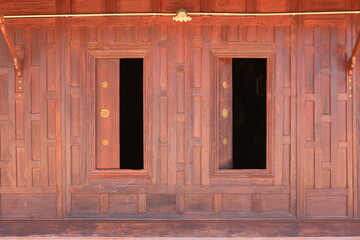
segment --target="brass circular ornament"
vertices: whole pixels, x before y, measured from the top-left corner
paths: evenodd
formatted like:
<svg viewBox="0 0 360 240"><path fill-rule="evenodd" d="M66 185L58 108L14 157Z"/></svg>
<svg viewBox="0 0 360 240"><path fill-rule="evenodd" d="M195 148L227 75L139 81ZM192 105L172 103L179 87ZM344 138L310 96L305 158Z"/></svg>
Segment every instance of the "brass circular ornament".
<svg viewBox="0 0 360 240"><path fill-rule="evenodd" d="M102 82L102 86L103 88L107 88L109 84L107 83L109 82L106 81Z"/></svg>
<svg viewBox="0 0 360 240"><path fill-rule="evenodd" d="M100 115L101 113L101 117L105 118L109 117L109 113L110 114L108 109L102 109Z"/></svg>
<svg viewBox="0 0 360 240"><path fill-rule="evenodd" d="M105 146L109 145L109 140L105 139L103 140L102 141L102 145Z"/></svg>
<svg viewBox="0 0 360 240"><path fill-rule="evenodd" d="M227 118L228 116L228 110L227 109L223 109L222 112L222 117Z"/></svg>
<svg viewBox="0 0 360 240"><path fill-rule="evenodd" d="M225 90L227 87L227 82L224 81L222 85Z"/></svg>

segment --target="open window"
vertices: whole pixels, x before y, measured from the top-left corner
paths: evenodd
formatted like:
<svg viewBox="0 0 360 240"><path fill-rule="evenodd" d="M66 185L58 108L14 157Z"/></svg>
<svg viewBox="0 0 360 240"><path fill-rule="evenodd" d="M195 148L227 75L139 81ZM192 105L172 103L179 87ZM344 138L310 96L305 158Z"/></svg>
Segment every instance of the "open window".
<svg viewBox="0 0 360 240"><path fill-rule="evenodd" d="M218 164L219 169L267 169L267 58L219 58L218 107L218 139L219 143Z"/></svg>
<svg viewBox="0 0 360 240"><path fill-rule="evenodd" d="M95 64L95 137L96 144L95 157L96 169L126 169L139 170L144 169L144 141L143 90L143 68L144 70L143 58L115 58L111 59L96 59Z"/></svg>

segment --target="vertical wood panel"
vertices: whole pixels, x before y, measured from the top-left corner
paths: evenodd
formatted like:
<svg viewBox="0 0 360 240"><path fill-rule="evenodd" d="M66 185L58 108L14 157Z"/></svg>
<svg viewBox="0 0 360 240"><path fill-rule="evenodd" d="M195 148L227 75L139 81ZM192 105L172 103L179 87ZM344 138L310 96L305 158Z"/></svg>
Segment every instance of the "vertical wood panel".
<svg viewBox="0 0 360 240"><path fill-rule="evenodd" d="M284 97L283 100L283 108L284 114L283 119L284 124L283 125L283 135L286 136L290 136L291 132L291 98L289 97Z"/></svg>
<svg viewBox="0 0 360 240"><path fill-rule="evenodd" d="M167 184L168 182L168 147L160 147L159 152L159 167L158 172L159 176L159 184Z"/></svg>
<svg viewBox="0 0 360 240"><path fill-rule="evenodd" d="M217 112L220 127L219 132L218 147L219 145L219 169L229 169L233 168L233 153L232 148L233 138L233 131L232 126L233 122L232 101L232 58L219 58L219 86L217 86L219 93L220 100L218 100L219 104L218 113ZM226 87L223 86L225 81Z"/></svg>
<svg viewBox="0 0 360 240"><path fill-rule="evenodd" d="M4 121L0 121L0 161L6 161L11 160L11 149L12 145L11 145L9 133L10 133L9 123Z"/></svg>
<svg viewBox="0 0 360 240"><path fill-rule="evenodd" d="M47 45L47 59L46 63L47 68L46 71L47 87L47 91L49 92L53 92L57 91L56 82L58 78L59 74L59 71L57 67L56 66L56 46L54 45Z"/></svg>
<svg viewBox="0 0 360 240"><path fill-rule="evenodd" d="M315 124L314 120L315 108L314 104L315 105L313 101L306 101L305 104L305 110L304 108L305 116L305 130L304 128L305 136L305 140L308 141L315 141Z"/></svg>
<svg viewBox="0 0 360 240"><path fill-rule="evenodd" d="M275 114L271 114L271 109L266 111L272 115L266 117L273 120L269 125L269 119L267 122L267 128L273 129L273 132L268 131L269 136L268 141L272 138L274 140L271 154L273 161L273 166L276 173L274 177L274 185L281 185L283 178L282 173L283 175L284 160L283 151L278 149L282 149L283 145L281 143L283 139L283 136L286 131L285 127L287 123L285 121L287 120L284 116L289 114L289 110L284 107L287 107L283 104L284 100L284 95L289 95L286 90L291 87L289 81L290 71L288 62L289 60L287 47L288 43L287 43L285 38L286 34L286 27L275 27L276 56L274 69L276 76L272 83L269 81L271 85L269 87L267 84L267 95L274 94L273 102L268 103L268 106L272 103ZM269 127L273 124L273 128ZM274 89L271 92L270 89Z"/></svg>
<svg viewBox="0 0 360 240"><path fill-rule="evenodd" d="M120 168L121 161L120 156L120 135L119 130L120 124L120 116L119 112L120 106L119 86L120 82L120 63L119 59L97 59L95 64L96 78L95 84L96 98L96 106L95 110L96 120L96 135L95 139L96 143L96 167L105 169L110 168ZM102 111L108 110L110 116L106 117L102 117ZM109 86L105 88L101 86L106 81ZM104 145L103 140L108 140L108 145Z"/></svg>
<svg viewBox="0 0 360 240"><path fill-rule="evenodd" d="M48 161L49 167L48 165L49 171L49 175L48 173L49 179L49 186L56 186L57 184L57 175L60 174L58 170L57 172L57 151L56 147L48 147Z"/></svg>
<svg viewBox="0 0 360 240"><path fill-rule="evenodd" d="M32 121L31 126L31 141L32 157L32 161L40 161L41 159L41 152L42 148L41 141L41 125L39 121Z"/></svg>
<svg viewBox="0 0 360 240"><path fill-rule="evenodd" d="M283 177L282 181L283 185L289 185L290 183L290 174L291 168L290 170L291 156L291 146L287 144L285 145L283 145Z"/></svg>
<svg viewBox="0 0 360 240"><path fill-rule="evenodd" d="M79 96L71 96L70 103L70 111L71 129L71 136L77 137L80 136L80 101Z"/></svg>
<svg viewBox="0 0 360 240"><path fill-rule="evenodd" d="M31 186L32 184L32 170L30 162L31 161L30 159L26 157L26 153L25 148L21 147L17 147L16 149L17 165L17 185L20 186Z"/></svg>
<svg viewBox="0 0 360 240"><path fill-rule="evenodd" d="M314 188L315 186L315 167L314 169L315 163L315 150L313 149L305 149L303 154L304 156L304 177L303 175L304 183L304 187L307 188Z"/></svg>
<svg viewBox="0 0 360 240"><path fill-rule="evenodd" d="M15 106L16 116L16 139L24 139L25 137L25 130L24 107L24 101L22 100L16 100Z"/></svg>
<svg viewBox="0 0 360 240"><path fill-rule="evenodd" d="M336 184L337 185L333 187L340 188L347 188L348 186L347 180L348 170L347 158L348 159L347 149L337 149L337 163L336 167L337 175L337 179L335 179Z"/></svg>
<svg viewBox="0 0 360 240"><path fill-rule="evenodd" d="M40 83L39 74L35 73L36 74L32 74L31 79L31 113L40 113L40 98L41 94L40 93Z"/></svg>
<svg viewBox="0 0 360 240"><path fill-rule="evenodd" d="M168 98L166 97L160 97L160 133L159 131L160 138L167 138L168 136Z"/></svg>
<svg viewBox="0 0 360 240"><path fill-rule="evenodd" d="M30 30L31 31L30 36L31 40L30 51L30 58L31 60L30 65L33 66L39 66L40 64L40 55L39 57L40 51L39 52L40 45L39 47L40 41L39 42L40 35L38 26L33 28L29 29L25 29L28 31Z"/></svg>
<svg viewBox="0 0 360 240"><path fill-rule="evenodd" d="M185 124L183 121L179 121L176 125L176 133L177 139L176 144L177 158L177 162L180 163L185 163L186 150L185 145ZM168 165L169 173L168 175L169 179L168 184L171 185L175 184L176 180L176 179L173 178L177 175L174 173L176 169L175 161L171 161L169 158L169 167ZM186 174L186 176L185 183L189 185L192 184L192 174ZM190 167L185 167L185 171L187 172L191 171Z"/></svg>
<svg viewBox="0 0 360 240"><path fill-rule="evenodd" d="M208 111L202 111L202 146L201 151L202 149L201 156L201 183L204 185L210 185L210 164L208 160L210 158L210 154L211 144L209 140L211 135L210 130L210 121L211 117ZM211 65L210 62L211 56L209 52L210 47L208 41L211 37L211 27L207 26L202 26L202 39L203 41L202 56L205 60L202 65L202 79L210 79L211 77L209 70ZM202 108L210 110L211 108L211 93L210 88L211 90L211 84L207 81L203 81L202 86L204 90L202 98L203 102Z"/></svg>
<svg viewBox="0 0 360 240"><path fill-rule="evenodd" d="M81 179L80 170L81 172L80 165L80 147L75 145L71 147L71 183L75 185L81 183Z"/></svg>
<svg viewBox="0 0 360 240"><path fill-rule="evenodd" d="M306 54L305 57L305 72L306 70L305 91L307 93L314 93L314 55L312 54Z"/></svg>
<svg viewBox="0 0 360 240"><path fill-rule="evenodd" d="M347 122L347 102L345 101L338 101L338 115L337 113L338 129L337 133L338 137L338 140L345 141L347 140L347 127L348 129Z"/></svg>
<svg viewBox="0 0 360 240"><path fill-rule="evenodd" d="M56 139L56 124L58 108L57 107L57 100L48 100L47 105L47 117L48 121L47 126L47 137L50 139Z"/></svg>
<svg viewBox="0 0 360 240"><path fill-rule="evenodd" d="M0 114L3 114L8 113L8 79L7 74L0 74ZM0 62L1 64L1 59Z"/></svg>
<svg viewBox="0 0 360 240"><path fill-rule="evenodd" d="M322 100L321 105L322 113L325 115L330 115L331 113L331 94L330 96L331 90L331 80L329 75L322 75L321 78L321 85L322 83L321 89L322 91L321 96Z"/></svg>

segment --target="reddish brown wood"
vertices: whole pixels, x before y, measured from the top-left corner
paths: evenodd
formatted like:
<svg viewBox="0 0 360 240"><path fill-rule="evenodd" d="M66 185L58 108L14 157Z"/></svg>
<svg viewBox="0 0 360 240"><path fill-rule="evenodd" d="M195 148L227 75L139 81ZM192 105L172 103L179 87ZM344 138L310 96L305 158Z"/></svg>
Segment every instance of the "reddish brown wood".
<svg viewBox="0 0 360 240"><path fill-rule="evenodd" d="M194 17L190 23L176 23L167 17L124 17L6 20L6 25L19 59L24 59L23 76L16 79L6 39L0 38L0 215L1 219L39 219L90 218L97 221L0 222L0 236L27 236L34 233L64 236L102 235L107 236L217 236L318 236L322 235L339 236L358 234L358 221L336 221L336 219L353 219L358 217L358 189L357 162L359 106L357 74L347 81L346 57L352 53L351 41L358 33L356 18L337 15L324 18L320 16L292 17ZM220 169L231 162L231 111L226 119L226 124L221 124L221 109L232 107L222 82L232 77L229 71L230 58L267 58L268 76L267 103L268 153L266 170ZM29 0L0 2L5 13L130 12L174 11L181 7L191 11L237 12L302 11L356 9L354 1L337 0L301 1L237 1L119 0L98 0L91 4L84 0L64 1L35 1L32 7ZM118 145L104 154L101 146L102 134L109 136L110 144L118 142L118 110L116 93L120 58L144 58L144 170L119 170ZM149 219L149 221L108 222L104 219ZM99 117L102 108L110 109L110 118ZM226 150L222 149L223 134L229 135ZM330 221L301 221L300 219L325 219ZM107 89L100 86L105 79L109 84ZM237 220L241 221L211 221L212 219ZM259 218L263 221L243 221ZM174 221L186 218L191 221ZM281 218L290 221L275 221Z"/></svg>
<svg viewBox="0 0 360 240"><path fill-rule="evenodd" d="M95 113L96 117L95 121L96 135L95 139L96 157L96 168L103 169L112 169L110 168L119 169L120 167L120 137L119 128L120 124L119 119L120 119L119 108L120 104L119 95L120 73L120 59L98 59L95 61L96 81L95 79L96 98L95 102L96 108Z"/></svg>
<svg viewBox="0 0 360 240"><path fill-rule="evenodd" d="M219 137L217 141L219 148L219 169L233 169L233 155L232 157L233 149L232 143L233 141L232 136L233 132L232 129L233 119L233 115L232 111L233 107L232 102L232 63L232 58L220 58L219 61L218 72L219 70L219 79L217 89L219 93L219 97L218 101L219 105L217 116L218 114L219 130Z"/></svg>
<svg viewBox="0 0 360 240"><path fill-rule="evenodd" d="M186 221L182 220L172 221L167 220L157 221L146 220L138 221L94 221L79 220L57 221L36 221L1 221L0 232L1 237L15 236L20 237L34 236L61 237L96 237L100 236L105 237L162 237L166 236L171 237L214 237L218 238L233 237L253 237L257 238L262 237L276 238L283 237L306 237L311 238L318 237L322 238L327 237L337 238L356 237L360 235L359 225L359 221L343 221L339 220L309 221L300 220L296 221L287 221L281 220L263 221L246 220L240 221L221 221L217 220L199 221Z"/></svg>
<svg viewBox="0 0 360 240"><path fill-rule="evenodd" d="M353 71L355 67L356 63L356 57L360 49L360 33L359 33L356 40L354 47L352 51L348 68L348 75L351 76L353 75Z"/></svg>

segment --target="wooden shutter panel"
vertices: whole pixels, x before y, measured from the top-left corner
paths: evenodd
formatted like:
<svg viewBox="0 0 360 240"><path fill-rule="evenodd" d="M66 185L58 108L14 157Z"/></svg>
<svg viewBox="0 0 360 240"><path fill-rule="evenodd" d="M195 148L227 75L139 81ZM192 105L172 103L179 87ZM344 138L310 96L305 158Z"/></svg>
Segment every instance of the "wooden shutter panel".
<svg viewBox="0 0 360 240"><path fill-rule="evenodd" d="M120 84L119 74L120 64L119 59L96 59L96 98L95 102L96 108L96 131L96 168L104 169L115 168L120 169L120 135L119 128L120 124L119 119L119 100L119 82Z"/></svg>
<svg viewBox="0 0 360 240"><path fill-rule="evenodd" d="M233 143L232 138L233 138L232 127L232 58L219 58L219 77L220 81L219 92L219 114L218 112L219 120L219 149L219 169L229 169L233 168L233 159L232 148Z"/></svg>

